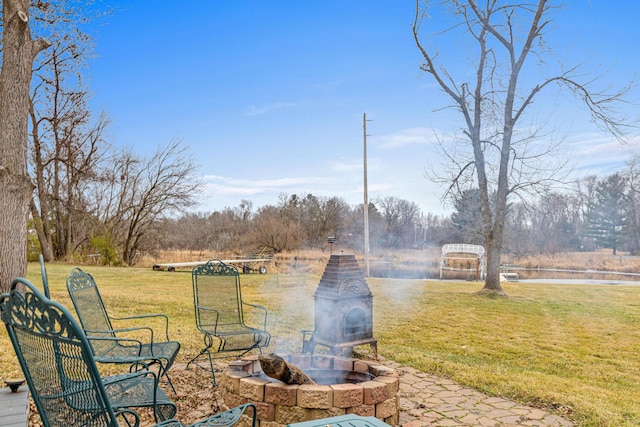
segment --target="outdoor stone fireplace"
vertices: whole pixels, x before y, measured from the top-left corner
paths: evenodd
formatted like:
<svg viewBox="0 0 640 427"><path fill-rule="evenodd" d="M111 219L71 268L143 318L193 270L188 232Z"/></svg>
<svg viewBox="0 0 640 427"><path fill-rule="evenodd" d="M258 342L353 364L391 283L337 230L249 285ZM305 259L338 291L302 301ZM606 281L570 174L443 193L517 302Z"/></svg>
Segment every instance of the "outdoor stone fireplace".
<svg viewBox="0 0 640 427"><path fill-rule="evenodd" d="M399 377L395 370L375 362L324 354L286 355L278 354L288 362L298 366L318 384L312 385L288 385L264 375L257 356L246 357L240 360L230 362L220 381L220 389L226 405L232 407L245 403L252 402L256 404L258 415L258 426L267 427L277 427L300 422L348 414L355 414L365 416L373 416L391 425L397 425L399 418Z"/></svg>
<svg viewBox="0 0 640 427"><path fill-rule="evenodd" d="M360 268L354 255L340 254L333 254L330 258L315 292L314 303L315 314L313 331L303 331L303 353L313 353L317 344L328 347L333 354L337 354L343 349L351 349L355 346L369 344L377 356L377 342L373 336L373 296L365 280L364 272Z"/></svg>

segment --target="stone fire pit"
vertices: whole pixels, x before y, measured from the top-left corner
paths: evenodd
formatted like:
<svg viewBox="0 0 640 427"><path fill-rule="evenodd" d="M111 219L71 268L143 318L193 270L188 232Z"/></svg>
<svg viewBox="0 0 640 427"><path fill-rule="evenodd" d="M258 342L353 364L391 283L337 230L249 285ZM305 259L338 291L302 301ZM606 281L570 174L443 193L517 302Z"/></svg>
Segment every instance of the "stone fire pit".
<svg viewBox="0 0 640 427"><path fill-rule="evenodd" d="M348 414L376 417L391 425L397 425L399 418L399 376L393 369L374 362L323 354L309 355L278 355L297 366L319 384L313 385L287 385L263 374L257 355L231 362L223 373L220 383L220 389L226 405L232 407L249 402L256 403L258 414L258 425L264 427L277 427L300 422Z"/></svg>

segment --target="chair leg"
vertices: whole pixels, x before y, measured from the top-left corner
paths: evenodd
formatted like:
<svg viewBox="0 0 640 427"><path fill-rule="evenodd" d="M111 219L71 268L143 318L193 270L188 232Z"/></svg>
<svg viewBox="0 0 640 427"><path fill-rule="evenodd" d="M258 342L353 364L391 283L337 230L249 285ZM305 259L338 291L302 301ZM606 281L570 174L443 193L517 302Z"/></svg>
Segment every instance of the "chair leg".
<svg viewBox="0 0 640 427"><path fill-rule="evenodd" d="M217 386L217 382L215 376L215 367L214 369L211 353L208 348L205 348L196 356L190 360L187 364L186 369L189 369L189 367L192 363L197 366L206 371L211 372L212 376L212 383L215 388ZM205 355L206 355L208 359L209 365L209 369L203 366L198 363L198 359Z"/></svg>
<svg viewBox="0 0 640 427"><path fill-rule="evenodd" d="M217 387L217 383L215 375L215 369L213 365L213 362L212 357L210 352L207 352L207 354L209 361L210 368L212 376L212 381L213 387Z"/></svg>
<svg viewBox="0 0 640 427"><path fill-rule="evenodd" d="M175 396L176 394L177 396L177 392L166 370L165 369L161 377L165 377Z"/></svg>
<svg viewBox="0 0 640 427"><path fill-rule="evenodd" d="M215 376L215 370L214 368L210 350L213 345L213 339L209 334L204 336L205 347L193 358L187 363L186 370L193 363L206 371L210 371L212 375L212 381L214 388L218 385ZM209 362L209 369L198 364L197 360L206 354Z"/></svg>

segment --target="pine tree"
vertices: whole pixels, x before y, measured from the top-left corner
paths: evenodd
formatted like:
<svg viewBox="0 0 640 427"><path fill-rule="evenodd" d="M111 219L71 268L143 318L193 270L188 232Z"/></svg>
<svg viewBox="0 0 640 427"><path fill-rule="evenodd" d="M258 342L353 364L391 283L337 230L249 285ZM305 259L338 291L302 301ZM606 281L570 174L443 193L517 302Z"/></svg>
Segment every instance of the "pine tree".
<svg viewBox="0 0 640 427"><path fill-rule="evenodd" d="M456 243L462 243L475 244L484 246L485 242L480 201L480 194L478 189L470 189L462 192L454 201L454 211L451 216L452 223L456 231L455 235Z"/></svg>
<svg viewBox="0 0 640 427"><path fill-rule="evenodd" d="M624 242L624 238L628 228L628 222L626 204L626 190L627 184L626 179L617 172L599 181L595 190L594 199L588 202L586 215L587 229L586 227L587 236L593 239L599 247L610 248L616 256L618 247Z"/></svg>

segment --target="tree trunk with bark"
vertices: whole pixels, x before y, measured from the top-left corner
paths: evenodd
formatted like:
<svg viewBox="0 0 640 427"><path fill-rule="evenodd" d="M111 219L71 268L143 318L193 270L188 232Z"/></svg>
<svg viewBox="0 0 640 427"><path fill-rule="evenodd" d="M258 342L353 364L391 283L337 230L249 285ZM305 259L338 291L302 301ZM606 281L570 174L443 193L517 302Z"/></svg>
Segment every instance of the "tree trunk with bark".
<svg viewBox="0 0 640 427"><path fill-rule="evenodd" d="M27 169L28 151L28 115L30 103L30 85L34 60L37 54L49 45L44 39L32 40L29 24L29 0L3 0L2 66L0 70L0 201L0 287L0 291L7 291L14 277L25 275L27 264L27 229L29 206L33 188Z"/></svg>

